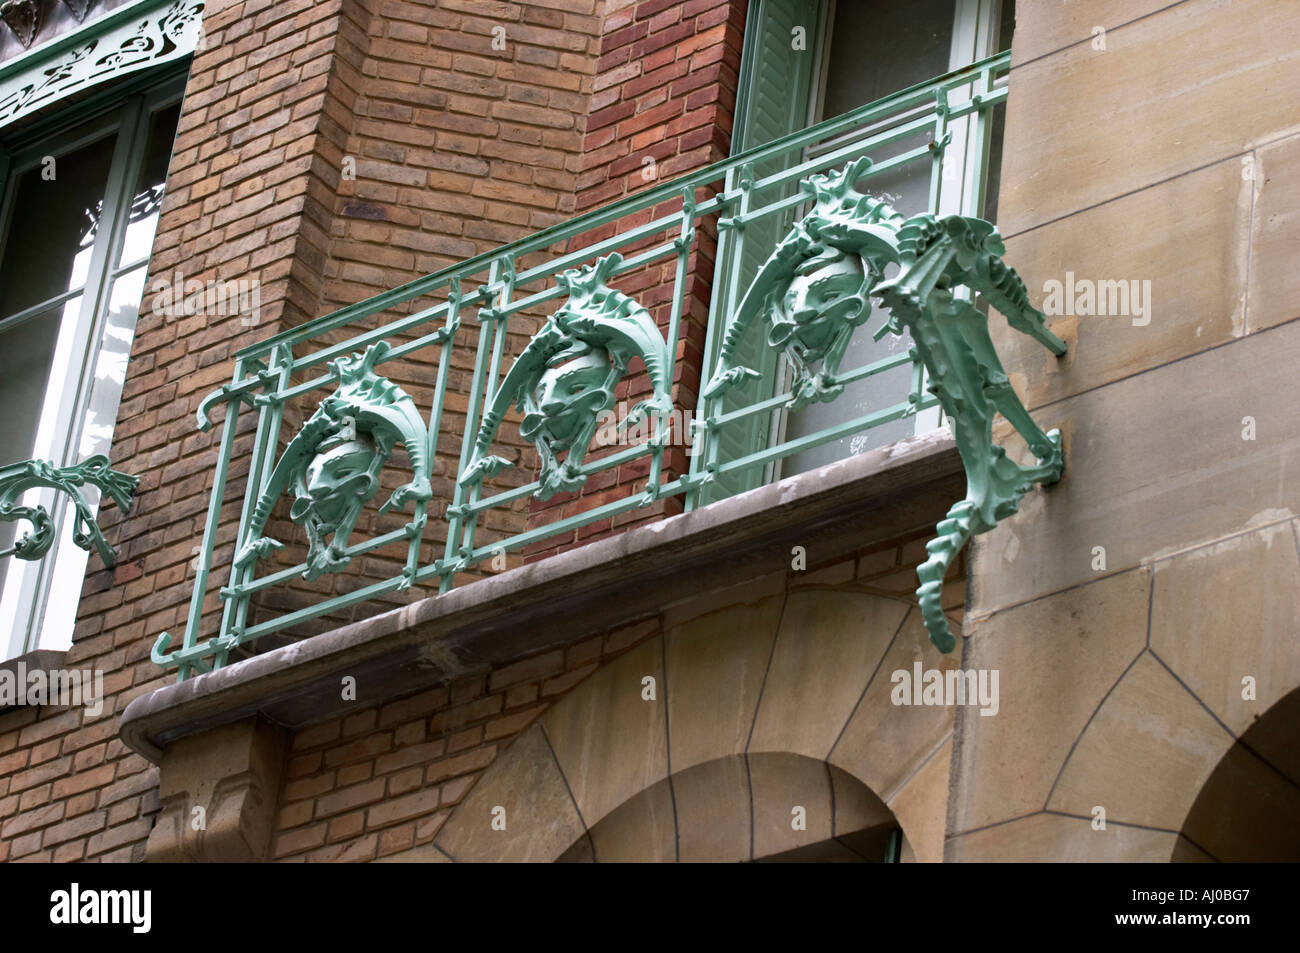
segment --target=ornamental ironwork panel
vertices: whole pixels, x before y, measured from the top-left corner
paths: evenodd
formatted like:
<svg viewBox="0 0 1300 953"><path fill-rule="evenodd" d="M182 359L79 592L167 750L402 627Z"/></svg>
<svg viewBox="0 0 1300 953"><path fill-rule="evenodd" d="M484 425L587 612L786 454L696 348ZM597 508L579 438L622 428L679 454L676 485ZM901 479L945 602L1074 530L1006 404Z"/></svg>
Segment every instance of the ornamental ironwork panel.
<svg viewBox="0 0 1300 953"><path fill-rule="evenodd" d="M1023 281L1001 259L1006 250L994 225L971 216L920 214L907 219L885 203L854 189L873 164L865 155L847 164L841 172L805 179L804 192L814 203L764 263L728 326L717 367L704 395L713 398L755 371L734 363L732 356L755 318L763 317L768 345L782 348L795 371L790 408L833 399L844 390L838 367L853 333L871 316L870 298L878 297L889 313L875 336L910 334L915 355L929 376L926 389L937 397L952 428L967 475L968 496L952 507L927 546L929 557L918 569L918 599L931 640L942 653L956 646L940 602L943 579L956 554L972 535L985 532L1018 510L1021 497L1036 483L1050 484L1060 480L1063 462L1059 432L1044 433L1026 411L1011 386L989 335L987 317L956 292L964 287L981 294L1007 318L1009 324L1060 356L1066 345L1046 328L1044 315L1030 304ZM1014 463L992 439L993 419L999 411L1024 438L1039 462L1029 467ZM883 280L888 266L900 266L895 278ZM920 404L914 377L913 404Z"/></svg>
<svg viewBox="0 0 1300 953"><path fill-rule="evenodd" d="M602 521L615 522L656 501L677 495L688 512L742 477L817 446L928 412L946 414L965 464L969 493L943 519L920 572L919 602L935 645L950 651L954 641L938 602L943 576L966 539L1011 514L1030 486L1060 477L1060 435L1041 432L1012 393L972 294L981 294L1019 328L1059 355L1063 349L1009 267L996 228L978 218L981 192L944 202L944 147L955 124L966 119L987 133L990 112L1005 100L1009 54L1004 53L615 202L244 348L237 353L231 382L204 400L198 413L201 430L224 408L214 484L185 633L160 635L151 657L184 678L226 665L234 650L292 626L412 587L449 591L469 570ZM249 610L258 594L301 577L341 572L360 577L355 557L380 551L405 557L400 571L277 613L264 604L253 622ZM736 433L777 432L776 421L841 397L849 384L874 378L885 398L814 431L737 450ZM590 485L593 475L625 466L645 481L550 511L552 520L517 532L485 531L494 515ZM240 424L256 418L246 492L228 578L219 586L213 562ZM415 511L403 527L353 540L393 446L404 444L415 475L385 506ZM676 385L680 354L702 345L682 330L689 308L701 299L696 255L713 266L698 400ZM644 363L651 394L622 415L623 437L637 420L643 437L591 453L597 418L608 417L637 361ZM263 558L280 545L264 535L271 508L288 491L307 539L303 558L292 566L266 568ZM745 401L723 396L752 375L738 343L756 339L783 356L791 380ZM930 174L929 202L922 214L903 214L871 192L882 177L912 163ZM845 367L855 334L911 335L911 347L856 367ZM992 442L991 421L1001 411L1025 438L1038 461L1022 467ZM418 355L433 387L406 393L390 383L390 363ZM500 451L506 420L539 454L538 470L526 473ZM332 390L297 433L285 433L285 404L319 390ZM688 443L689 468L675 473L664 459L677 438ZM205 601L213 588L220 597L220 623L205 636ZM527 343L507 368L506 341L522 336ZM742 261L765 261L754 280L742 279ZM772 248L772 241L793 213L799 222ZM426 510L444 517L434 538ZM965 177L980 182L979 159ZM534 315L551 312L539 331Z"/></svg>

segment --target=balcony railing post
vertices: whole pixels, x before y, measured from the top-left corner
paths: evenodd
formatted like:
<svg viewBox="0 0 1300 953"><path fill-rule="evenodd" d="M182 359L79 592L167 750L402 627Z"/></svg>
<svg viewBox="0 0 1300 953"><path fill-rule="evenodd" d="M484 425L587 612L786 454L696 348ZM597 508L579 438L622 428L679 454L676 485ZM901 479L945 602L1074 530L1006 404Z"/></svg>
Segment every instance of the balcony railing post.
<svg viewBox="0 0 1300 953"><path fill-rule="evenodd" d="M276 452L283 415L283 393L288 387L293 365L292 346L282 342L272 350L266 371L261 373L262 381L272 389L254 397L254 404L259 407L258 425L247 479L245 496L234 551L239 552L249 541L251 517L257 502L268 483L276 462ZM256 563L243 566L232 565L227 603L223 612L221 635L224 647L218 650L219 663L224 666L229 650L242 643L251 597L243 588L256 574Z"/></svg>

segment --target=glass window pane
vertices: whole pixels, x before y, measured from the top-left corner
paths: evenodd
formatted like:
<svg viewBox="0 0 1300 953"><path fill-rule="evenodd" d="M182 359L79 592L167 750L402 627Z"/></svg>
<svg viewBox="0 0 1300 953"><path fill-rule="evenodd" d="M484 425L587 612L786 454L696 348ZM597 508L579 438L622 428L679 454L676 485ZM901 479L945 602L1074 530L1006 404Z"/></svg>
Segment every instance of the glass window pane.
<svg viewBox="0 0 1300 953"><path fill-rule="evenodd" d="M0 413L0 464L24 460L30 457L50 378L52 361L64 313L74 317L81 305L81 295L63 304L39 313L5 330L0 331Z"/></svg>
<svg viewBox="0 0 1300 953"><path fill-rule="evenodd" d="M71 152L50 156L54 164L44 161L14 177L14 204L8 225L0 269L0 316L11 315L85 283L117 135L112 133Z"/></svg>
<svg viewBox="0 0 1300 953"><path fill-rule="evenodd" d="M116 279L112 288L95 366L89 401L76 458L82 459L95 454L108 453L114 428L139 309L144 293L147 265L143 265Z"/></svg>
<svg viewBox="0 0 1300 953"><path fill-rule="evenodd" d="M176 104L157 111L151 116L143 166L136 181L122 250L117 262L122 265L141 260L150 253L162 202L164 186L181 106Z"/></svg>
<svg viewBox="0 0 1300 953"><path fill-rule="evenodd" d="M0 333L0 432L0 465L30 459L49 381L52 359L64 313L75 316L82 299L78 296L65 304L38 314ZM0 551L12 546L19 531L30 531L30 524L0 521ZM3 587L6 570L12 558L2 558L0 562L0 587ZM31 491L21 500L25 504L35 503L36 491Z"/></svg>
<svg viewBox="0 0 1300 953"><path fill-rule="evenodd" d="M822 119L828 119L949 71L956 0L913 0L904 4L893 0L841 0L837 3L831 30Z"/></svg>

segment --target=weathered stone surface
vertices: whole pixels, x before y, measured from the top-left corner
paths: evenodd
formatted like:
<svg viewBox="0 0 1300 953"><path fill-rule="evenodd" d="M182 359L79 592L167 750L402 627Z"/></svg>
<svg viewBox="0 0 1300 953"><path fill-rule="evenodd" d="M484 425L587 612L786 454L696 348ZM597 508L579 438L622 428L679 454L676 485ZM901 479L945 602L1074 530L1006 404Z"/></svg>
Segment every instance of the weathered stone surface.
<svg viewBox="0 0 1300 953"><path fill-rule="evenodd" d="M1145 646L1149 582L1146 569L1110 577L999 613L970 627L964 668L999 670L999 710L996 716L982 716L968 708L959 713L957 727L962 739L955 767L958 783L953 831L964 832L1043 809L1062 764L1102 699Z"/></svg>
<svg viewBox="0 0 1300 953"><path fill-rule="evenodd" d="M1066 313L1048 316L1049 326L1070 348L1060 359L998 318L989 322L992 338L1027 407L1031 409L1229 341L1244 332L1245 284L1253 183L1242 178L1240 161L1234 158L1094 207L1009 240L1007 258L1025 281L1031 300L1042 309L1058 306ZM1049 282L1060 282L1059 302L1049 306ZM1077 314L1076 306L1108 314ZM1130 227L1135 220L1143 223L1141 230ZM1085 291L1093 302L1079 299Z"/></svg>
<svg viewBox="0 0 1300 953"><path fill-rule="evenodd" d="M702 616L669 631L666 636L667 697L670 746L674 773L723 755L743 753L749 737L785 596L776 594L751 605L733 605Z"/></svg>
<svg viewBox="0 0 1300 953"><path fill-rule="evenodd" d="M1300 101L1293 93L1300 84L1300 59L1294 55L1294 37L1300 29L1300 7L1263 0L1190 0L1108 33L1104 52L1082 43L1017 68L1011 80L999 212L1003 234L1010 235L1231 156L1294 129L1300 121Z"/></svg>
<svg viewBox="0 0 1300 953"><path fill-rule="evenodd" d="M663 640L657 636L617 658L596 676L581 683L566 698L564 704L550 708L541 720L586 825L593 826L620 804L668 776L665 689L662 660ZM655 679L656 697L651 701L642 699L643 678Z"/></svg>
<svg viewBox="0 0 1300 953"><path fill-rule="evenodd" d="M538 724L527 730L494 762L443 827L435 841L438 848L456 861L552 861L585 834L585 828ZM494 830L492 824L494 807L505 808L506 830Z"/></svg>
<svg viewBox="0 0 1300 953"><path fill-rule="evenodd" d="M947 843L945 859L950 862L1112 862L1163 863L1172 860L1204 859L1188 855L1185 844L1177 833L1157 831L1111 824L1104 830L1094 830L1088 818L1077 818L1045 813L1037 813L1004 824L952 838Z"/></svg>
<svg viewBox="0 0 1300 953"><path fill-rule="evenodd" d="M165 862L193 861L246 862L265 860L274 824L286 743L282 730L258 719L249 719L184 739L167 749L159 770L160 814L147 841L146 860ZM201 818L203 823L196 830L195 820Z"/></svg>
<svg viewBox="0 0 1300 953"><path fill-rule="evenodd" d="M947 824L947 811L952 750L952 743L949 739L894 795L888 805L904 832L914 862L942 862Z"/></svg>
<svg viewBox="0 0 1300 953"><path fill-rule="evenodd" d="M831 837L833 809L829 777L823 762L796 755L766 753L748 755L754 821L753 840L753 857L760 858L824 841ZM795 829L796 809L802 809L804 829Z"/></svg>
<svg viewBox="0 0 1300 953"><path fill-rule="evenodd" d="M1080 816L1090 816L1097 805L1105 809L1107 820L1178 831L1200 788L1234 739L1152 655L1144 653L1102 703L1064 766L1048 804L1049 809Z"/></svg>
<svg viewBox="0 0 1300 953"><path fill-rule="evenodd" d="M1257 190L1251 239L1251 264L1248 306L1248 326L1250 330L1271 327L1300 316L1300 270L1296 266L1296 249L1300 247L1300 136L1292 136L1260 148L1255 154L1254 184Z"/></svg>
<svg viewBox="0 0 1300 953"><path fill-rule="evenodd" d="M1061 427L1066 435L1066 471L1060 484L1028 493L1019 513L974 541L969 614L974 617L1097 577L1095 547L1105 547L1106 572L1121 570L1300 511L1300 395L1294 386L1295 368L1300 365L1300 323L1251 334L1223 346L1043 408L1034 415L1044 428ZM1255 418L1256 440L1242 440L1244 416ZM1013 456L1022 443L1007 440Z"/></svg>
<svg viewBox="0 0 1300 953"><path fill-rule="evenodd" d="M374 863L449 863L452 861L446 855L433 844L422 845L377 859Z"/></svg>
<svg viewBox="0 0 1300 953"><path fill-rule="evenodd" d="M872 676L908 610L904 603L869 594L829 591L794 592L787 600L761 699L749 751L791 751L821 760L826 757Z"/></svg>
<svg viewBox="0 0 1300 953"><path fill-rule="evenodd" d="M919 611L913 610L908 616L843 732L836 742L828 760L866 783L885 801L889 801L898 789L936 750L952 732L954 709L949 706L913 705L894 705L892 699L896 684L892 674L902 671L913 677L915 663L919 661L923 671L956 669L960 663L960 652L944 656L931 644Z"/></svg>
<svg viewBox="0 0 1300 953"><path fill-rule="evenodd" d="M677 811L677 824L681 862L735 862L751 859L751 803L748 769L743 756L731 756L700 764L673 775L672 782Z"/></svg>
<svg viewBox="0 0 1300 953"><path fill-rule="evenodd" d="M615 808L591 828L590 837L595 859L598 863L623 862L672 862L676 860L676 832L672 792L666 780L654 785Z"/></svg>
<svg viewBox="0 0 1300 953"><path fill-rule="evenodd" d="M1167 0L1089 0L1087 4L1062 0L1036 0L1017 6L1012 60L1013 68L1031 59L1035 59L1077 43L1093 44L1097 37L1096 29L1101 28L1108 37L1116 28L1168 6Z"/></svg>
<svg viewBox="0 0 1300 953"><path fill-rule="evenodd" d="M1258 717L1300 683L1300 656L1295 647L1300 628L1300 568L1293 522L1285 521L1156 563L1151 624L1151 648L1219 719L1240 736ZM1247 677L1254 679L1255 700L1243 699L1243 681Z"/></svg>

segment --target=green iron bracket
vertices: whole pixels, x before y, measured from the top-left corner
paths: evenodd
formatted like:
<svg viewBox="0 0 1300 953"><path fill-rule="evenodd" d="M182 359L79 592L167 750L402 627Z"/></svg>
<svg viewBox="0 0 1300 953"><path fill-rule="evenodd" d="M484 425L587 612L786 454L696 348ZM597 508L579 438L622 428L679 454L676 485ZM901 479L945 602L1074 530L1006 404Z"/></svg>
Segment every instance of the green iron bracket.
<svg viewBox="0 0 1300 953"><path fill-rule="evenodd" d="M34 531L26 533L12 546L0 552L0 558L12 556L25 560L39 560L51 549L55 536L53 522L45 506L18 506L19 497L32 488L51 488L65 493L72 498L75 509L73 540L76 545L88 551L94 546L106 567L116 565L116 553L105 539L81 490L87 484L95 486L115 502L120 511L128 512L139 478L110 468L108 456L95 455L75 465L60 468L45 460L30 460L0 467L0 521L12 522L21 519L31 522Z"/></svg>
<svg viewBox="0 0 1300 953"><path fill-rule="evenodd" d="M794 410L813 401L832 401L844 388L835 376L852 334L870 315L869 297L877 297L890 314L875 336L909 333L928 376L927 389L936 396L951 424L967 477L968 493L937 526L938 536L927 544L929 558L918 569L918 599L932 643L945 654L957 645L941 606L942 582L953 559L970 537L987 531L1018 510L1021 497L1034 485L1058 482L1064 466L1059 432L1044 433L1029 415L1012 388L989 335L986 316L954 292L962 286L983 295L1017 329L1060 356L1066 345L1046 328L1044 315L1030 304L1024 284L1015 271L1001 261L1006 249L994 225L973 217L923 214L905 218L887 205L853 188L873 164L863 156L836 173L812 176L801 184L814 204L768 257L729 323L718 363L704 394L713 397L755 372L734 362L733 354L756 316L765 319L768 346L782 348L796 372L789 405ZM1017 464L992 439L992 424L999 411L1024 438L1038 462L1030 467ZM880 280L890 263L901 269L893 279Z"/></svg>
<svg viewBox="0 0 1300 953"><path fill-rule="evenodd" d="M600 415L614 408L616 387L625 375L632 357L641 357L651 380L654 395L630 409L621 426L635 425L648 413L662 418L672 412L666 343L648 312L633 299L605 284L624 259L616 253L598 259L595 264L557 274L556 281L569 297L531 340L507 373L484 416L469 462L458 481L463 486L481 486L482 480L512 463L489 452L503 417L516 404L524 413L519 434L538 448L541 461L537 498L545 500L559 492L578 490L587 479L581 464L597 431Z"/></svg>
<svg viewBox="0 0 1300 953"><path fill-rule="evenodd" d="M237 568L253 565L284 544L261 535L279 496L292 486L295 495L289 518L307 530L308 552L303 578L312 580L327 572L339 572L351 562L346 550L348 538L363 508L379 492L379 474L398 442L405 446L415 478L397 489L379 511L402 510L409 501L426 501L432 498L426 428L412 399L398 386L375 373L374 366L388 355L391 345L381 340L361 353L334 360L329 365L338 385L286 447L257 503L245 540L234 561Z"/></svg>

